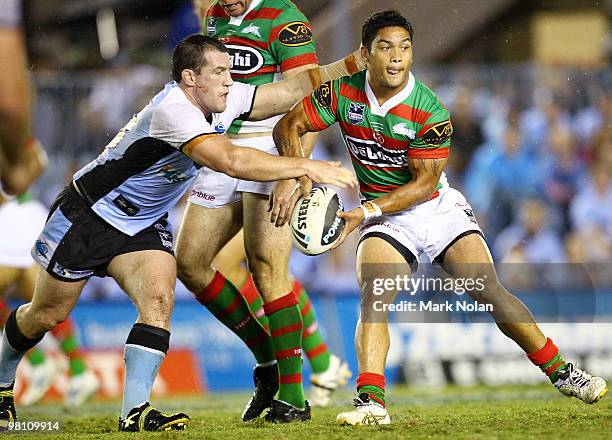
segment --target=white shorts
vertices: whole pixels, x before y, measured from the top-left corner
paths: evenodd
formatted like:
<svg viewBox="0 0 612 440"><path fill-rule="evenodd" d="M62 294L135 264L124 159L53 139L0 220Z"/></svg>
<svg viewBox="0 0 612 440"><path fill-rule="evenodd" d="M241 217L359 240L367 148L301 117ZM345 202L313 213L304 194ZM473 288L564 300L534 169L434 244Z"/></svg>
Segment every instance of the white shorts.
<svg viewBox="0 0 612 440"><path fill-rule="evenodd" d="M0 206L0 230L5 232L2 237L0 247L0 266L19 268L29 268L35 264L33 259L30 254L32 247L41 231L43 230L48 213L48 209L42 204L35 200L30 200L22 203L12 200Z"/></svg>
<svg viewBox="0 0 612 440"><path fill-rule="evenodd" d="M217 172L203 166L200 171L188 200L192 203L209 208L216 208L231 204L241 200L243 192L267 195L269 195L276 182L259 182L239 179L231 177L223 173ZM271 136L263 136L254 138L242 139L232 139L232 143L238 147L244 147L246 146L260 150L273 155L279 155Z"/></svg>
<svg viewBox="0 0 612 440"><path fill-rule="evenodd" d="M482 233L471 207L460 192L452 188L440 190L440 195L436 198L425 203L398 213L391 214L372 219L363 224L359 231L359 242L370 236L378 236L388 241L393 245L400 244L398 251L407 259L408 263L413 263L414 257L418 258L424 253L432 263L446 251L449 246L460 237L473 232ZM411 256L407 253L406 249L413 255Z"/></svg>

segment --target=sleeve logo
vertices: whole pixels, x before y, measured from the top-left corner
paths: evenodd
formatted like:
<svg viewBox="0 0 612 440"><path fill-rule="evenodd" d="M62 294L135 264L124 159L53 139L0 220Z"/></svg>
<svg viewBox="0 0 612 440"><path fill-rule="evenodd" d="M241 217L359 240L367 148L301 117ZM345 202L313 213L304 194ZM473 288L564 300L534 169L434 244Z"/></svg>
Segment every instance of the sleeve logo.
<svg viewBox="0 0 612 440"><path fill-rule="evenodd" d="M304 22L291 22L284 26L280 32L278 39L281 44L292 47L302 46L312 42L312 32Z"/></svg>
<svg viewBox="0 0 612 440"><path fill-rule="evenodd" d="M331 108L332 100L332 96L331 87L332 89L331 81L323 83L320 87L315 90L314 95L316 101L321 107L326 108Z"/></svg>
<svg viewBox="0 0 612 440"><path fill-rule="evenodd" d="M450 120L446 120L435 125L431 127L423 134L422 138L425 144L429 146L438 146L444 144L452 136L453 130Z"/></svg>

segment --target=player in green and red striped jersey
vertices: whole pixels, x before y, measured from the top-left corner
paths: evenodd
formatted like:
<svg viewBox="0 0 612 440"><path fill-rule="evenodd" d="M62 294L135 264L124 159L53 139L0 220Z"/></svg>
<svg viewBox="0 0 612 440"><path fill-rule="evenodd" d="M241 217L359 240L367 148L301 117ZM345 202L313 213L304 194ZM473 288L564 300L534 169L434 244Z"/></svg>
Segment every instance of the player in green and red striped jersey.
<svg viewBox="0 0 612 440"><path fill-rule="evenodd" d="M272 82L280 76L290 76L317 63L315 45L310 36L310 26L306 18L290 0L243 1L223 1L213 3L203 19L203 31L222 40L229 48L233 62L232 71L233 80L256 85ZM293 293L297 298L303 322L302 348L312 368L310 403L314 406L328 406L331 402L331 393L339 386L346 384L351 374L347 364L330 352L321 334L314 309L306 291L299 282L291 277ZM244 233L240 232L223 249L224 258L217 258L214 265L222 274L236 273L242 282L238 284L253 313L267 326L268 321L263 308L263 300L246 268L240 264L246 259L244 244ZM268 148L274 144L270 136L273 127L280 117L264 121L252 122L236 120L228 130L228 136L250 146L254 141ZM262 186L243 183L241 187L242 192L261 191ZM317 136L309 135L303 140L310 145L315 142ZM256 255L249 264L257 268L263 264L257 260ZM288 236L284 233L285 248L290 249ZM261 139L253 140L253 135L268 137L261 144ZM284 239L274 233L274 243ZM247 11L251 11L241 20L236 20ZM267 194L271 186L267 185L263 194ZM286 261L279 261L282 266L286 265ZM260 375L256 368L255 374Z"/></svg>
<svg viewBox="0 0 612 440"><path fill-rule="evenodd" d="M389 291L378 297L371 290L377 278L395 277L399 266L408 276L421 254L426 254L432 262L439 264L450 274L458 278L484 281L484 290L469 292L478 302L492 306L492 314L502 332L515 341L563 394L574 396L588 403L597 402L607 391L605 380L589 374L564 361L554 343L543 335L527 308L499 283L489 251L470 206L459 192L449 187L443 172L449 154L452 127L448 111L431 91L411 74L413 31L411 24L397 11L385 11L372 15L364 24L362 31L363 56L367 58L367 71L326 83L282 118L274 130L274 138L282 155L301 155L298 138L305 133L320 131L338 121L361 186L362 206L338 215L346 221L338 246L358 225L360 237L357 253L357 275L362 291L361 315L357 327L356 344L359 366L355 409L338 415L337 423L350 425L389 424L390 419L385 407L385 361L389 346L386 312L375 311L374 302L391 303L397 292ZM294 205L274 199L273 221L285 222ZM380 272L385 268L394 268L388 275Z"/></svg>
<svg viewBox="0 0 612 440"><path fill-rule="evenodd" d="M350 375L347 365L329 352L319 333L308 297L288 276L288 260L292 245L287 228L277 228L268 222L268 196L274 186L235 178L203 167L194 186L177 241L178 277L210 311L244 341L254 354L257 364L254 373L256 389L242 416L246 422L257 417L268 407L272 407L265 419L274 422L291 422L310 418L310 409L303 392L301 352L303 347L311 359L315 378L320 379L328 389L321 388L327 398L332 389L345 383ZM232 79L255 85L267 84L279 79L289 77L316 66L317 59L310 26L304 16L290 0L218 0L207 11L202 31L222 40L230 51ZM263 298L265 315L269 324L268 334L258 322L250 319L249 305L235 286L211 265L213 257L245 224L245 244L255 285ZM278 154L270 133L278 117L257 123L238 121L227 127L214 127L219 133L226 130L234 145L252 147L273 154ZM294 188L297 182L292 179L279 185ZM305 142L310 145L314 140L311 136ZM335 78L343 75L339 73L328 77ZM278 389L278 399L273 399ZM317 85L322 82L314 78Z"/></svg>

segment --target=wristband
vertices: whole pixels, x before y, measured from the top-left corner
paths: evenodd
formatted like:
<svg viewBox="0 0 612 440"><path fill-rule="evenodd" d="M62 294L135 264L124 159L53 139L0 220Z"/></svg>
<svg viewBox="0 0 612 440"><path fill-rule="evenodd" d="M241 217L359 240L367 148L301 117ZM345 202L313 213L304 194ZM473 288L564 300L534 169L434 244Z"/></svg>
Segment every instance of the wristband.
<svg viewBox="0 0 612 440"><path fill-rule="evenodd" d="M361 205L361 209L363 210L364 214L364 220L366 220L372 218L379 217L383 215L381 208L373 202L371 201L367 201Z"/></svg>

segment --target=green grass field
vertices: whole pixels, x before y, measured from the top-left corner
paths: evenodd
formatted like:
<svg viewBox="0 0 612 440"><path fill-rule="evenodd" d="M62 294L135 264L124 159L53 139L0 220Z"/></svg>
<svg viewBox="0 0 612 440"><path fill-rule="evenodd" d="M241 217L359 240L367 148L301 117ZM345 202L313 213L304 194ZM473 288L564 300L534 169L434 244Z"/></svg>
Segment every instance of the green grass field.
<svg viewBox="0 0 612 440"><path fill-rule="evenodd" d="M247 394L211 394L198 398L162 400L154 402L155 406L164 411L179 409L187 412L193 420L186 432L146 433L146 439L236 439L245 440L322 439L326 440L347 439L436 439L441 438L464 439L519 439L532 438L543 439L576 438L596 439L612 438L612 399L605 398L596 405L587 405L577 400L563 397L549 386L517 387L426 390L395 388L388 393L388 402L393 425L383 427L339 427L334 424L336 413L349 407L346 403L352 396L347 390L337 396L336 406L324 409L314 409L312 422L287 425L270 425L260 420L247 424L240 422L241 407L248 398ZM138 438L144 434L118 434L116 418L121 404L117 402L93 402L72 413L67 413L57 404L49 403L30 408L17 408L21 420L61 420L62 433L22 434L17 438L91 439Z"/></svg>

